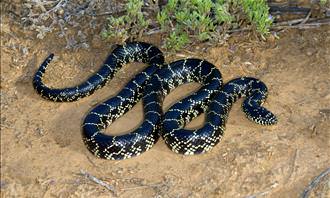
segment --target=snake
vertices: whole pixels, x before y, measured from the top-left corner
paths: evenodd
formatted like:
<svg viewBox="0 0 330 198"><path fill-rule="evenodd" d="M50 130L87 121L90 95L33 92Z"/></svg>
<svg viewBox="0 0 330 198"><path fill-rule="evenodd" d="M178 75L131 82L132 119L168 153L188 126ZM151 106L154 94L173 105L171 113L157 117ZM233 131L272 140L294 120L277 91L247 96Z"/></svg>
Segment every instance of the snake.
<svg viewBox="0 0 330 198"><path fill-rule="evenodd" d="M258 124L265 125L272 125L278 122L277 117L271 112L262 106L267 97L268 89L262 81L252 77L242 77L234 79L224 84L219 70L211 63L206 60L194 58L187 58L166 64L163 53L156 46L143 42L130 42L118 46L112 51L98 71L83 82L76 86L60 89L49 87L43 82L43 76L50 62L54 59L54 54L50 54L40 66L33 78L33 87L43 98L57 102L73 102L90 95L108 83L120 69L123 65L134 62L141 62L147 64L146 68L135 76L114 96L96 106L85 116L82 127L82 139L88 150L96 156L103 159L118 160L127 159L141 154L150 150L161 136L169 148L176 153L187 155L206 153L219 143L224 133L229 112L233 104L241 97L245 97L242 106L243 111L248 119ZM142 99L144 120L135 130L123 135L110 135L103 133L107 127L130 110L130 109ZM165 113L162 109L162 105L165 98L171 91L179 86L191 82L197 82L202 86L196 91L172 105ZM197 129L185 129L186 124L205 112L204 125Z"/></svg>

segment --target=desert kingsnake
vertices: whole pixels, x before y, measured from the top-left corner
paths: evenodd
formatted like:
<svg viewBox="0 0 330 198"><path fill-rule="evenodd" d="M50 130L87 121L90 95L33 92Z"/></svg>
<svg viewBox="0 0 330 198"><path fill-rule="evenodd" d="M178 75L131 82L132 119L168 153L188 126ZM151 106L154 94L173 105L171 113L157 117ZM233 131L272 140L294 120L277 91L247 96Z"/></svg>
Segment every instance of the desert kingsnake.
<svg viewBox="0 0 330 198"><path fill-rule="evenodd" d="M162 52L154 46L143 42L132 42L118 47L112 52L97 73L78 86L61 89L48 88L41 80L49 63L53 58L53 53L42 63L33 80L33 85L37 92L45 98L58 102L69 101L74 101L91 94L97 89L105 85L124 64L135 61L147 63L148 67L136 76L114 97L100 104L89 112L83 123L83 140L89 150L95 155L101 158L112 159L126 159L140 154L151 148L161 135L164 139L167 145L175 152L187 155L203 153L214 147L219 141L223 134L227 117L232 104L239 98L243 96L247 97L243 103L242 107L248 118L262 125L271 125L277 122L276 117L266 109L260 106L267 97L267 89L264 83L256 79L247 77L232 80L223 86L221 75L214 65L204 60L194 59L185 59L165 64ZM144 113L144 121L137 129L127 134L116 136L106 135L101 132L110 124L131 109L141 98L143 99ZM203 86L196 92L173 105L167 112L162 113L162 102L165 96L173 89L180 85L189 82L198 82ZM203 127L195 130L184 129L185 124L204 112L206 113L205 123Z"/></svg>

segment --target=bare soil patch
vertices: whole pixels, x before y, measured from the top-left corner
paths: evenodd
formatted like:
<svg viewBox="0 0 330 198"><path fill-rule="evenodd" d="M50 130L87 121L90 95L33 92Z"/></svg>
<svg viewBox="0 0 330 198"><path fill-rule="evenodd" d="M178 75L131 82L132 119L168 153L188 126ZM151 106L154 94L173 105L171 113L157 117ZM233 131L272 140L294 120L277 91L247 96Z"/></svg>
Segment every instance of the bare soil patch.
<svg viewBox="0 0 330 198"><path fill-rule="evenodd" d="M264 41L258 41L252 36L245 33L234 37L222 45L199 45L165 58L168 62L185 57L203 58L216 65L222 73L225 82L237 76L251 76L259 78L266 83L269 89L269 96L265 105L278 116L279 122L276 126L270 127L256 125L245 118L240 108L240 100L234 106L230 114L225 135L220 144L207 154L185 157L171 152L161 140L149 151L138 157L122 161L109 161L96 158L87 151L81 137L81 124L87 112L98 103L116 94L130 78L144 67L142 64L130 64L124 67L108 85L91 96L74 103L56 103L42 99L32 88L32 78L39 65L50 52L54 52L59 59L52 62L45 79L50 86L63 87L81 82L97 70L112 48L96 36L89 50L81 49L74 51L64 50L65 42L50 34L44 40L35 40L31 33L11 24L9 20L2 20L1 46L1 197L102 197L115 196L103 187L92 182L80 174L80 170L84 170L114 187L119 197L286 197L299 197L311 179L330 166L329 150L330 146L330 26L312 30L290 30L282 32L279 39ZM117 121L106 131L112 134L124 133L136 127L143 119L141 102L133 110ZM165 108L172 103L198 87L196 84L188 84L171 93L164 103ZM161 44L158 37L144 39L156 45ZM190 127L195 127L202 123L203 119L199 117Z"/></svg>

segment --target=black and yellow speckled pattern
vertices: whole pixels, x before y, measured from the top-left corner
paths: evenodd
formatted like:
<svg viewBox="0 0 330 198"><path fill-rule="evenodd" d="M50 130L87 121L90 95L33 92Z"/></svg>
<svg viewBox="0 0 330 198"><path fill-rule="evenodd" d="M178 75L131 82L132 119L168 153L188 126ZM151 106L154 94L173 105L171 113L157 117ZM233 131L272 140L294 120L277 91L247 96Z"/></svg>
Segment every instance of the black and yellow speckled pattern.
<svg viewBox="0 0 330 198"><path fill-rule="evenodd" d="M67 102L76 101L93 93L98 89L104 86L116 73L124 64L131 62L141 62L146 63L152 65L161 66L164 62L164 57L162 53L159 49L152 45L146 43L140 42L134 42L121 46L117 47L108 57L101 68L93 75L86 80L86 81L79 85L62 89L53 89L48 87L43 83L42 79L47 67L55 55L51 53L41 65L35 75L33 81L33 85L39 94L45 98L57 102Z"/></svg>
<svg viewBox="0 0 330 198"><path fill-rule="evenodd" d="M208 105L197 109L201 109L204 111L196 111L197 108L185 107L179 107L186 102L187 98L172 106L165 114L163 122L163 131L162 135L166 143L174 152L186 155L190 155L207 152L215 146L220 140L223 135L227 118L232 105L236 101L241 97L246 97L242 105L243 110L249 119L261 125L271 125L277 122L276 116L260 105L263 103L267 95L267 88L264 83L254 78L246 77L234 79L224 85L224 86L210 101ZM203 112L207 113L204 126L195 130L190 130L184 129L184 125Z"/></svg>
<svg viewBox="0 0 330 198"><path fill-rule="evenodd" d="M232 80L223 86L221 74L214 65L204 60L196 59L185 59L165 64L163 55L159 49L147 43L134 42L116 48L109 56L98 72L83 83L75 87L60 89L50 89L42 81L42 77L53 55L49 56L42 64L34 77L33 84L38 93L48 99L55 101L74 101L91 94L112 78L122 65L133 61L144 62L149 65L144 71L137 75L114 97L100 104L90 111L83 122L83 140L89 150L98 157L112 160L125 159L138 155L150 149L156 142L161 135L165 142L174 152L187 155L203 153L214 147L220 140L223 134L227 117L232 104L240 97L245 96L246 98L242 106L244 111L248 118L260 124L267 125L275 124L277 120L273 114L261 106L267 95L267 89L264 83L256 79L247 77ZM118 136L105 135L101 132L110 124L131 109L141 98L143 99L144 113L144 121L137 129L127 134ZM196 92L175 104L166 112L162 113L162 101L169 92L178 86L189 82L198 82L203 86ZM206 122L202 128L194 130L188 130L184 129L185 124L203 112L207 113Z"/></svg>

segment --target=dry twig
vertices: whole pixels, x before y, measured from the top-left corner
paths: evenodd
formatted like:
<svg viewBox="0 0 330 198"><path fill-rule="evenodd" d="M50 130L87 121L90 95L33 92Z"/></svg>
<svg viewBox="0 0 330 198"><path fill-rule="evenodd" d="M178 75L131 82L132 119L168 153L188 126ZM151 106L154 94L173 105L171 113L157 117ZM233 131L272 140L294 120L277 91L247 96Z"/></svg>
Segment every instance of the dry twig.
<svg viewBox="0 0 330 198"><path fill-rule="evenodd" d="M270 28L271 30L290 29L294 28L303 29L314 28L318 27L322 25L330 25L330 18L324 18L320 19L314 18L310 18L309 19L310 15L308 15L304 18L296 19L292 20L274 23L272 27ZM229 30L228 33L233 33L240 32L251 31L252 29L252 27L244 27L246 28L241 28Z"/></svg>
<svg viewBox="0 0 330 198"><path fill-rule="evenodd" d="M308 198L311 192L322 180L322 179L330 174L330 168L327 169L320 174L319 176L315 177L312 181L307 187L304 191L301 197L304 198Z"/></svg>
<svg viewBox="0 0 330 198"><path fill-rule="evenodd" d="M275 188L278 186L278 183L276 182L274 183L264 191L257 193L253 195L250 195L243 198L256 198L262 196L264 196L268 194Z"/></svg>
<svg viewBox="0 0 330 198"><path fill-rule="evenodd" d="M300 24L301 25L306 23L310 17L312 13L312 11L309 11L309 12L305 18Z"/></svg>
<svg viewBox="0 0 330 198"><path fill-rule="evenodd" d="M81 175L82 175L89 179L95 183L96 183L102 186L103 187L104 187L113 193L116 194L115 188L107 183L99 179L87 172L83 170L80 170Z"/></svg>
<svg viewBox="0 0 330 198"><path fill-rule="evenodd" d="M318 27L322 25L330 25L330 18L316 19L304 21L308 18L307 17L302 19L296 20L297 24L294 25L290 23L285 24L283 23L279 24L275 24L270 28L273 30L295 28L303 29L314 28ZM285 25L282 25L283 24Z"/></svg>

